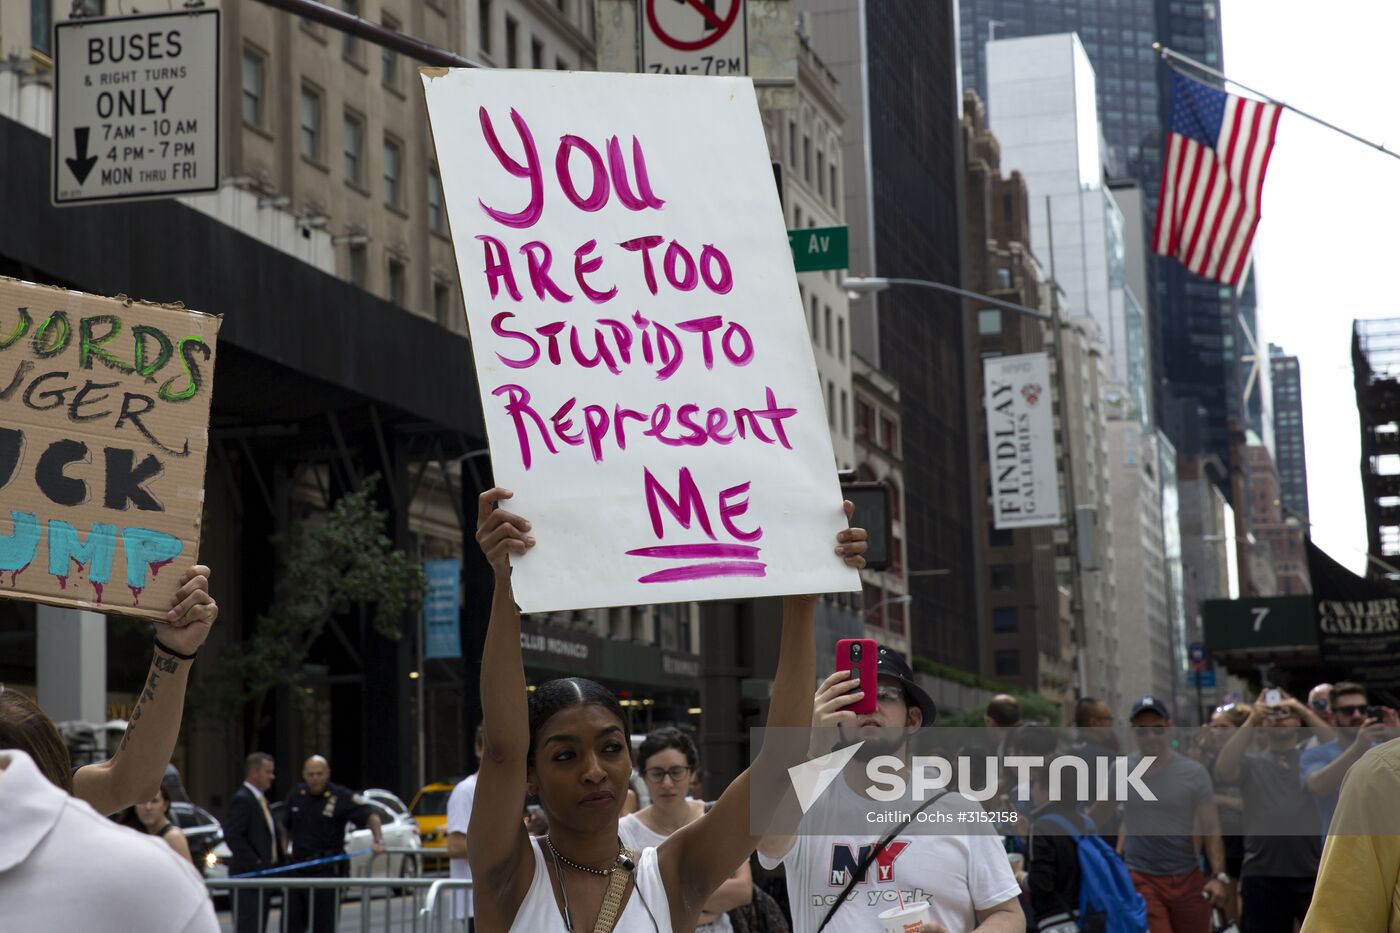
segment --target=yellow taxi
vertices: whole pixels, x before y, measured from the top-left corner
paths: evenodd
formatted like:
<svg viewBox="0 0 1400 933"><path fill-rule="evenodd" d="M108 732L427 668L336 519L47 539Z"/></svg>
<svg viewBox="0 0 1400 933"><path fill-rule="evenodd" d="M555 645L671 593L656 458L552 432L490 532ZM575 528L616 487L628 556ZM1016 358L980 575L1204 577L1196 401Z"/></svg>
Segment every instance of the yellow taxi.
<svg viewBox="0 0 1400 933"><path fill-rule="evenodd" d="M447 804L455 784L435 782L424 786L414 796L410 805L410 811L420 830L423 849L446 849L447 839Z"/></svg>

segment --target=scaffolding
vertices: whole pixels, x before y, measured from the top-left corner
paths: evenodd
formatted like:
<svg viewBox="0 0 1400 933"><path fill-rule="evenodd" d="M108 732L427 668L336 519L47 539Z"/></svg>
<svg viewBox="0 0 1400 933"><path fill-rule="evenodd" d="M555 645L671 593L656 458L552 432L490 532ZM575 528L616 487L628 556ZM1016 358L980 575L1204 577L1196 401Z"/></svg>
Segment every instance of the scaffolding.
<svg viewBox="0 0 1400 933"><path fill-rule="evenodd" d="M1352 347L1355 389L1361 424L1361 474L1367 521L1368 551L1392 563L1400 556L1400 318L1354 321ZM1392 576L1373 563L1370 569L1371 576Z"/></svg>

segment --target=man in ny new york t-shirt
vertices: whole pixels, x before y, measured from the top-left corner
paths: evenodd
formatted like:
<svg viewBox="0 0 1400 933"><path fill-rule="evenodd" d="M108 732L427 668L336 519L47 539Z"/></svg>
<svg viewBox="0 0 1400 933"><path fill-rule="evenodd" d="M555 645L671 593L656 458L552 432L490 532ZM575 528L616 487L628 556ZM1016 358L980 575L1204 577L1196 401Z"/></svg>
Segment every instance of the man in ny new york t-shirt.
<svg viewBox="0 0 1400 933"><path fill-rule="evenodd" d="M871 848L900 823L902 814L914 814L923 801L875 802L862 792L868 782L862 763L883 754L908 761L910 736L934 719L935 707L899 654L880 647L878 657L878 707L870 714L856 714L843 709L857 698L847 672L836 672L820 686L814 702L814 728L844 727L843 734L863 741L845 776L837 778L804 816L798 836L766 837L759 846L759 862L768 869L784 866L794 933L816 933ZM954 792L937 801L879 852L836 910L822 933L868 933L882 929L878 914L904 903L927 901L933 925L925 929L962 933L976 929L988 933L1019 933L1024 930L1024 914L1019 903L1020 889L995 828L990 824L968 825L983 809L975 802ZM968 826L972 833L954 836L947 829Z"/></svg>

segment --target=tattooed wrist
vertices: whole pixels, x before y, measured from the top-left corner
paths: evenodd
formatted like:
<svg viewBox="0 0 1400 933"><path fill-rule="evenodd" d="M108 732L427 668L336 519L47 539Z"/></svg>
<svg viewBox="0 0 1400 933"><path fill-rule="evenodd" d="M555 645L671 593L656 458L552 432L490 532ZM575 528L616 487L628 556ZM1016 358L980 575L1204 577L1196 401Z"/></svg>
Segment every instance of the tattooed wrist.
<svg viewBox="0 0 1400 933"><path fill-rule="evenodd" d="M199 650L197 648L195 652L187 654L177 651L164 644L157 636L154 640L154 645L156 650L177 659L188 661L195 659ZM175 670L175 667L163 668L172 674ZM160 663L159 657L157 657L156 664Z"/></svg>

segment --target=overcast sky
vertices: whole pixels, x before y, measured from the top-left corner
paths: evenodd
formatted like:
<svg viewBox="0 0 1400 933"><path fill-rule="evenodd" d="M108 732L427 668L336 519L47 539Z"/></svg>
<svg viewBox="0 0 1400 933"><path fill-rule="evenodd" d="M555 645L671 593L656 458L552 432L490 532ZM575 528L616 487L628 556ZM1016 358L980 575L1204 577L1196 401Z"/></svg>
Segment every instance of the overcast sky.
<svg viewBox="0 0 1400 933"><path fill-rule="evenodd" d="M1350 359L1350 331L1354 318L1400 317L1400 160L1371 149L1287 111L1281 119L1263 193L1262 217L1255 245L1262 341L1275 343L1300 358L1310 509L1314 540L1340 562L1361 573L1365 565L1366 530L1359 469L1359 429ZM1225 71L1233 79L1400 152L1400 60L1393 45L1400 32L1400 4L1390 0L1331 0L1324 4L1299 0L1222 0Z"/></svg>

